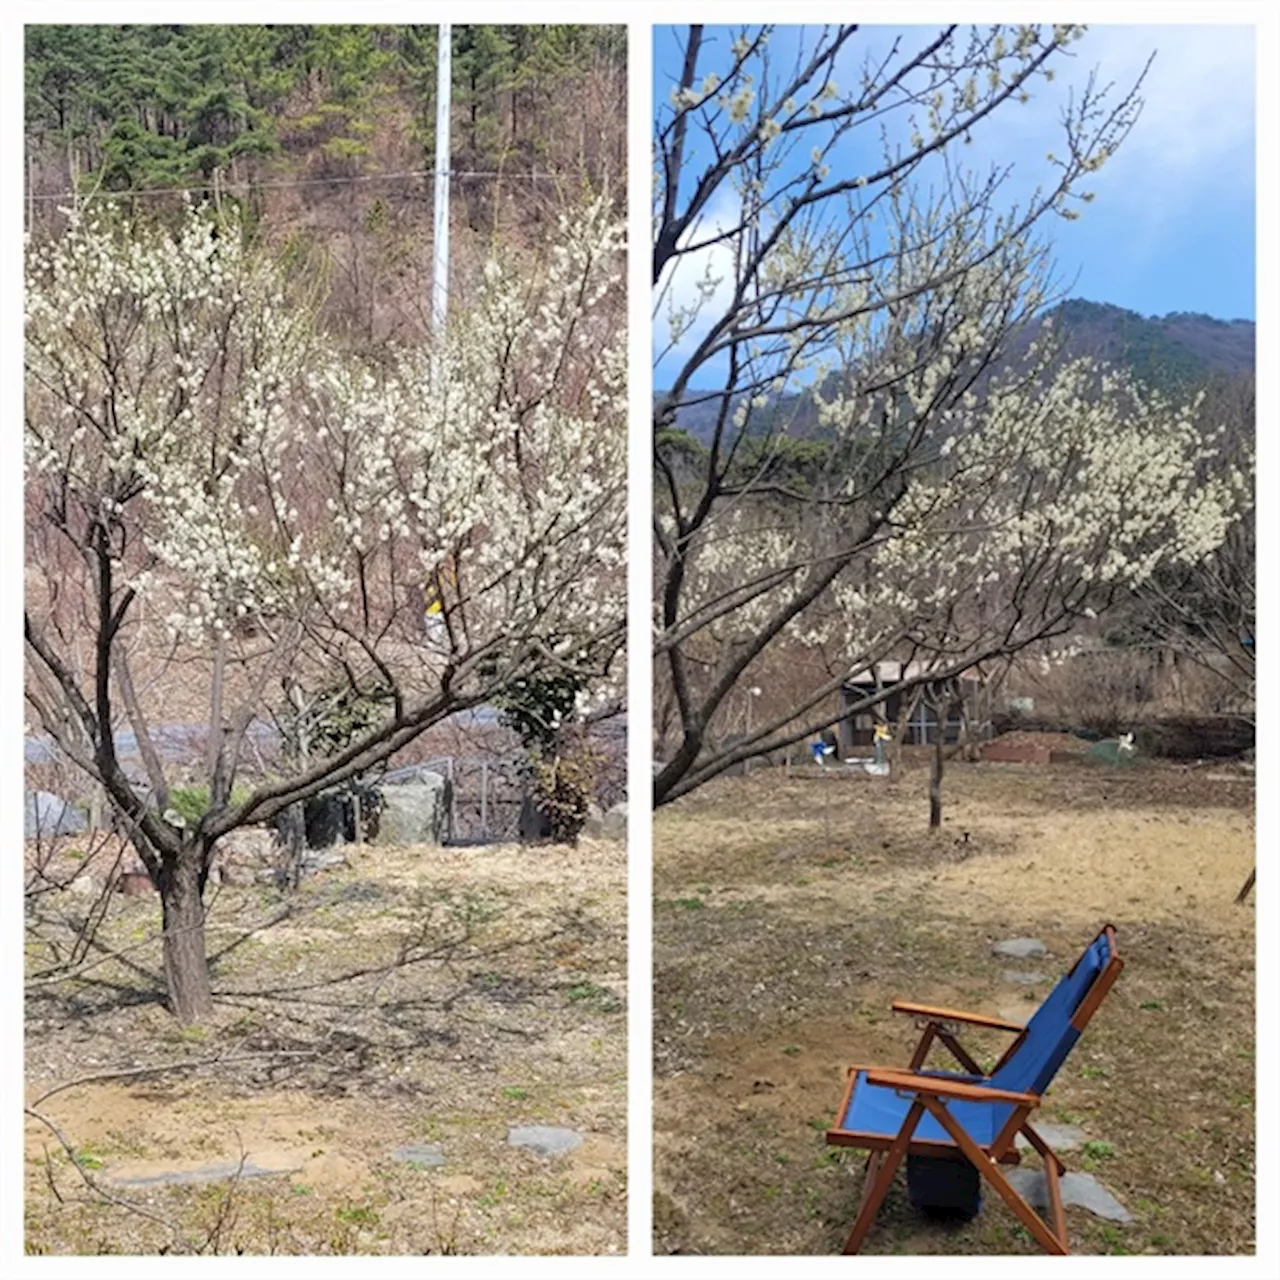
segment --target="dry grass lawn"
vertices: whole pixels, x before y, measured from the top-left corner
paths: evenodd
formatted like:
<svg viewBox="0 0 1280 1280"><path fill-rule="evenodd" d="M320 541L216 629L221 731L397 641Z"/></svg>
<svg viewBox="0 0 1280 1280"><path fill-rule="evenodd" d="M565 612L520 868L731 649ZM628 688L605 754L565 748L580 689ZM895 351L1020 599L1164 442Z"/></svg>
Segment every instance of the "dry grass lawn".
<svg viewBox="0 0 1280 1280"><path fill-rule="evenodd" d="M846 774L790 778L764 771L714 784L655 816L655 1252L838 1254L854 1216L862 1178L862 1155L825 1147L848 1062L905 1064L919 1031L888 1008L895 996L1025 1018L1104 921L1114 922L1126 970L1046 1096L1045 1120L1081 1126L1091 1145L1065 1155L1069 1168L1090 1170L1134 1215L1123 1227L1068 1209L1073 1253L1246 1254L1254 1250L1254 906L1232 903L1253 861L1253 779L1228 769L1202 770L1146 764L1124 769L953 763L948 768L944 827L932 835L927 828L926 774L917 768L889 782ZM901 1173L863 1250L872 1253L1035 1253L1038 1248L1002 1203L988 1193L978 1219L959 1227L936 1225L910 1211ZM1021 935L1043 939L1049 959L1011 962L992 957L991 942ZM979 1058L995 1059L1003 1041L966 1036ZM1044 980L1021 986L1005 977L1009 970L1040 971Z"/></svg>
<svg viewBox="0 0 1280 1280"><path fill-rule="evenodd" d="M158 900L117 896L99 938L110 949L136 948L69 981L33 988L28 996L26 1095L29 1102L68 1080L160 1064L186 1065L154 1074L90 1080L50 1096L38 1109L64 1134L81 1168L124 1207L88 1189L50 1129L31 1117L26 1123L26 1245L29 1253L472 1254L625 1252L625 849L615 842L584 840L578 847L348 850L350 866L309 877L284 919L285 900L273 887L221 888L212 906L210 939L219 1012L209 1028L182 1033L159 1004ZM508 1127L522 1125L570 1126L585 1138L578 1150L554 1159L507 1146ZM242 1158L267 1175L195 1185L125 1187L121 1182L222 1161L237 1166ZM47 960L44 943L86 908L69 892L46 899L27 943L33 968ZM446 1159L442 1167L393 1158L397 1147L436 1143ZM274 920L246 937L246 925Z"/></svg>

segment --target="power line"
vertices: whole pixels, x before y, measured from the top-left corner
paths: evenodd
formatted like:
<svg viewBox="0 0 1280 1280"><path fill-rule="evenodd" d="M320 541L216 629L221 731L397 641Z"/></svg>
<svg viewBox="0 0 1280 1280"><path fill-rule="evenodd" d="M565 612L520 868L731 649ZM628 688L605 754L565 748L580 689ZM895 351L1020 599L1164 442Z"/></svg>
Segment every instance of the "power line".
<svg viewBox="0 0 1280 1280"><path fill-rule="evenodd" d="M124 197L246 191L398 181L404 179L424 179L434 176L434 170L412 170L393 173L310 179L224 182L183 186L140 188L90 192L34 193L27 199L38 201L86 199L110 199ZM557 171L519 173L506 171L448 170L448 178L498 178L514 181L554 181L576 176Z"/></svg>

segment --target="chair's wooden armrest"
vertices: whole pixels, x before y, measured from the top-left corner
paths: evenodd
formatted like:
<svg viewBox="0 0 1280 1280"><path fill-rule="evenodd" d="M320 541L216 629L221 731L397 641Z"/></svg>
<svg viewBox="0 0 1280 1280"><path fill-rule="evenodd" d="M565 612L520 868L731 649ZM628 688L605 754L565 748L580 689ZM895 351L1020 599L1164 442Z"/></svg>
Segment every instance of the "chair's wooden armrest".
<svg viewBox="0 0 1280 1280"><path fill-rule="evenodd" d="M886 1069L872 1069L867 1071L865 1078L868 1084L926 1094L937 1097L980 1102L997 1102L1038 1107L1041 1099L1037 1095L992 1087L984 1084L971 1084L943 1077Z"/></svg>
<svg viewBox="0 0 1280 1280"><path fill-rule="evenodd" d="M1008 1020L977 1013L955 1010L899 1000L892 1003L892 1011L939 1022L962 1022L976 1026L1019 1033L1025 1030L1025 1026Z"/></svg>

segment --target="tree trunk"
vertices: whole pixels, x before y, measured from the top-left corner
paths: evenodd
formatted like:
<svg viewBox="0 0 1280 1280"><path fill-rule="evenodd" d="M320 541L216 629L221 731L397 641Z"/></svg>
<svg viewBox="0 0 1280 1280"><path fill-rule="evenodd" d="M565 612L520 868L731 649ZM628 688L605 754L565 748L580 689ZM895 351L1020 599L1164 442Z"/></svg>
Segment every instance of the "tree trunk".
<svg viewBox="0 0 1280 1280"><path fill-rule="evenodd" d="M902 768L902 750L910 721L921 694L917 689L908 697L900 699L899 712L892 738L886 747L886 757L890 765L890 777L899 778Z"/></svg>
<svg viewBox="0 0 1280 1280"><path fill-rule="evenodd" d="M305 802L298 801L283 812L281 862L279 869L279 879L285 889L291 892L299 887L306 846Z"/></svg>
<svg viewBox="0 0 1280 1280"><path fill-rule="evenodd" d="M945 719L946 711L942 710L935 729L935 739L930 782L930 815L929 824L931 829L940 828L942 821L942 783L944 764Z"/></svg>
<svg viewBox="0 0 1280 1280"><path fill-rule="evenodd" d="M205 942L205 916L199 882L202 853L196 845L184 845L176 860L166 860L161 867L159 883L163 915L163 959L170 1011L183 1026L197 1024L208 1018L213 1009Z"/></svg>

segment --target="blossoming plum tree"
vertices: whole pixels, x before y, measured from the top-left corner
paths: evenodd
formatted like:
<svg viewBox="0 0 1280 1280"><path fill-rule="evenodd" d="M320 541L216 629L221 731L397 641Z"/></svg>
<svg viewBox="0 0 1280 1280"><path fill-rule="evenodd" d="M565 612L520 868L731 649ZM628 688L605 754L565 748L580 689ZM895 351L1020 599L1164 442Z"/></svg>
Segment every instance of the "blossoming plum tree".
<svg viewBox="0 0 1280 1280"><path fill-rule="evenodd" d="M1209 683L1217 709L1245 722L1256 720L1256 487L1255 390L1252 375L1211 383L1201 413L1224 429L1213 468L1228 475L1238 496L1236 518L1223 541L1199 561L1166 564L1144 581L1117 628L1125 640L1174 655L1188 667L1199 669Z"/></svg>
<svg viewBox="0 0 1280 1280"><path fill-rule="evenodd" d="M489 699L516 680L568 671L588 683L609 673L624 636L625 338L620 310L621 231L601 203L562 220L556 242L541 257L490 262L477 296L438 346L383 350L377 362L350 357L318 330L285 269L248 243L237 224L189 207L176 227L129 220L110 210L74 213L60 238L28 246L26 307L27 699L40 726L102 789L127 828L163 900L165 973L171 1010L185 1023L206 1017L212 998L204 942L204 890L218 840L381 762L445 716ZM365 695L378 712L332 755L255 768L255 727L282 689L298 685ZM207 811L191 824L170 806L171 769L155 731L178 680L208 705ZM147 781L131 778L119 756L117 730L135 733Z"/></svg>
<svg viewBox="0 0 1280 1280"><path fill-rule="evenodd" d="M1092 196L1078 185L1119 146L1141 108L1134 89L1114 104L1091 76L1065 109L1063 159L1049 155L1051 181L1020 201L1004 200L1005 169L977 178L958 163L971 134L1017 106L1069 53L1080 27L946 28L911 49L906 35L869 55L847 86L857 27L828 28L815 38L788 32L785 56L770 28L742 29L708 73L716 42L700 26L689 29L677 78L657 120L653 266L658 359L667 385L654 401L656 695L673 727L654 781L655 802L672 801L740 761L798 742L837 721L834 693L882 658L904 659L904 692L1067 631L1082 614L1103 610L1163 565L1193 563L1222 541L1238 506L1239 485L1214 462L1214 444L1195 426L1193 406L1176 405L1086 361L1063 362L1038 318L1056 288L1037 224L1049 216L1075 217ZM736 688L769 684L764 672L806 660L814 677L758 704L750 731L732 738L722 731Z"/></svg>

